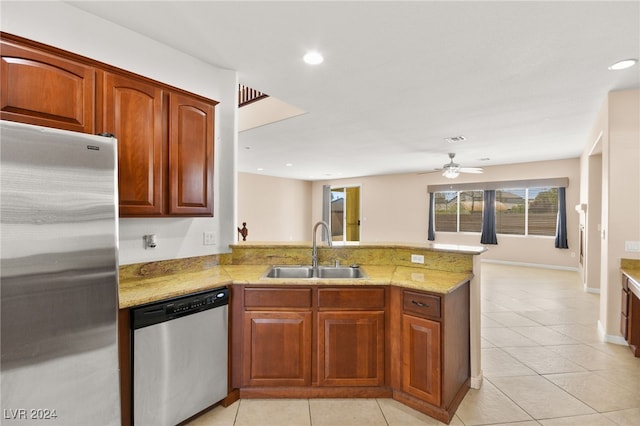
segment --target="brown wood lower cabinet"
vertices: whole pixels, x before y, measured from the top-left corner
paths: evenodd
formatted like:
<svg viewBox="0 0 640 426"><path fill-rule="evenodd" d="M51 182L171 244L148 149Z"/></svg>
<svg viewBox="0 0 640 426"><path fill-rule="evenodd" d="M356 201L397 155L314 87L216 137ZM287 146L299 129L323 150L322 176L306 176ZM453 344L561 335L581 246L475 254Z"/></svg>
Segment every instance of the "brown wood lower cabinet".
<svg viewBox="0 0 640 426"><path fill-rule="evenodd" d="M623 337L627 342L634 356L640 357L640 291L629 281L632 279L623 273L622 278L621 320L620 330Z"/></svg>
<svg viewBox="0 0 640 426"><path fill-rule="evenodd" d="M245 312L243 328L245 332L243 344L243 374L245 386L309 386L311 382L311 312L275 312L252 311Z"/></svg>
<svg viewBox="0 0 640 426"><path fill-rule="evenodd" d="M441 402L441 390L440 323L435 321L419 318L410 315L402 314L402 375L401 389L406 393L421 399L431 404L439 406Z"/></svg>
<svg viewBox="0 0 640 426"><path fill-rule="evenodd" d="M390 397L448 424L469 387L470 370L469 317L469 285L468 281L446 295L389 286L283 286L236 285L232 286L231 389L241 398L269 397L309 398L314 397Z"/></svg>
<svg viewBox="0 0 640 426"><path fill-rule="evenodd" d="M318 385L323 386L384 386L385 373L384 330L384 312L365 312L318 312L318 362L319 376Z"/></svg>
<svg viewBox="0 0 640 426"><path fill-rule="evenodd" d="M469 282L444 295L392 287L392 309L396 309L401 317L401 324L394 329L401 341L396 347L396 352L392 353L392 357L402 359L402 363L395 375L397 381L392 384L394 388L394 398L445 423L449 423L455 411L469 389L470 377L470 363Z"/></svg>

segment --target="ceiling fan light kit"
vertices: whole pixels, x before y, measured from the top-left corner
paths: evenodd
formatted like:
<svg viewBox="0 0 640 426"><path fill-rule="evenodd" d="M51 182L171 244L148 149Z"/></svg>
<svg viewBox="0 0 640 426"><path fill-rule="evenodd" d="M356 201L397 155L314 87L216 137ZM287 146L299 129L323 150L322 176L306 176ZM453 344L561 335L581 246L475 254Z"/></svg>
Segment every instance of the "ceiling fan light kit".
<svg viewBox="0 0 640 426"><path fill-rule="evenodd" d="M445 178L453 179L458 177L460 173L483 173L483 168L463 168L458 164L453 162L454 156L455 158L455 153L449 153L450 162L443 166L443 171L442 176L447 177Z"/></svg>
<svg viewBox="0 0 640 426"><path fill-rule="evenodd" d="M447 178L452 179L453 179L459 176L459 172L455 171L454 169L448 168L443 171L442 175Z"/></svg>

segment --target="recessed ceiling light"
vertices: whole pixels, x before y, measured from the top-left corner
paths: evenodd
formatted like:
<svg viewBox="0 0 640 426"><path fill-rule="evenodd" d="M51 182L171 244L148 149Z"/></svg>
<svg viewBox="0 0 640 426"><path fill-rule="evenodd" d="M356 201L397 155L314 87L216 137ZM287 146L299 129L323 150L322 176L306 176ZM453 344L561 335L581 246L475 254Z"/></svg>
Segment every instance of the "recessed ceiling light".
<svg viewBox="0 0 640 426"><path fill-rule="evenodd" d="M637 59L627 59L616 62L607 68L610 70L623 70L631 67L635 65L638 61Z"/></svg>
<svg viewBox="0 0 640 426"><path fill-rule="evenodd" d="M261 168L257 168L257 171L262 171L265 169L263 168L259 167Z"/></svg>
<svg viewBox="0 0 640 426"><path fill-rule="evenodd" d="M317 65L323 62L324 58L323 57L319 52L315 51L308 51L303 57L304 62L310 65Z"/></svg>
<svg viewBox="0 0 640 426"><path fill-rule="evenodd" d="M294 165L291 163L286 163L285 166L287 167L291 167Z"/></svg>

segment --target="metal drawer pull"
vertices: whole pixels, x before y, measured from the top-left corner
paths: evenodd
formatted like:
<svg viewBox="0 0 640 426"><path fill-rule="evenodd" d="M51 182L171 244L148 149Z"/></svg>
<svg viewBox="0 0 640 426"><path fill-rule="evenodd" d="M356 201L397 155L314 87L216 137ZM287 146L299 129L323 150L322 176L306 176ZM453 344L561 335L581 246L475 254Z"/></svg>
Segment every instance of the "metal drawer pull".
<svg viewBox="0 0 640 426"><path fill-rule="evenodd" d="M422 302L421 302L414 300L413 299L412 304L413 304L420 307L429 307L429 305Z"/></svg>

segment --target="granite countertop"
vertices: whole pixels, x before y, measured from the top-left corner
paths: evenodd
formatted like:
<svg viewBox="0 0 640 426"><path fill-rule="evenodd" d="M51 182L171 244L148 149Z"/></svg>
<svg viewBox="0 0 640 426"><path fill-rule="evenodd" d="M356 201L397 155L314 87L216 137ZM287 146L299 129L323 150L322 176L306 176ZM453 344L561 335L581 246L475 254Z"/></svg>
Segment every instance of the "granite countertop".
<svg viewBox="0 0 640 426"><path fill-rule="evenodd" d="M119 286L120 308L128 308L223 286L247 284L258 285L349 285L391 285L446 294L472 278L473 274L465 272L451 272L404 266L384 265L364 265L360 266L368 277L360 279L298 279L262 278L270 265L219 265L196 271L179 271L153 275L148 277L142 276L129 276L121 277Z"/></svg>
<svg viewBox="0 0 640 426"><path fill-rule="evenodd" d="M340 245L334 244L333 248L393 248L416 249L424 249L438 252L468 254L478 255L488 250L483 246L474 246L436 243L416 243L394 242L385 242L365 243L361 242L356 244ZM275 247L300 248L311 248L311 243L306 241L300 242L266 242L262 241L258 242L251 242L243 241L229 246L231 247L245 247L262 248L266 247L271 248ZM322 242L322 248L327 248L324 244Z"/></svg>
<svg viewBox="0 0 640 426"><path fill-rule="evenodd" d="M633 267L629 268L621 268L621 272L628 276L630 279L629 283L632 291L635 294L640 298L640 267Z"/></svg>
<svg viewBox="0 0 640 426"><path fill-rule="evenodd" d="M631 291L640 299L640 259L633 259L621 258L620 268L621 272L629 277L630 279L629 283Z"/></svg>
<svg viewBox="0 0 640 426"><path fill-rule="evenodd" d="M181 271L146 277L138 277L120 278L119 287L119 307L122 309L199 292L232 284L232 280L223 268L218 266L214 266L208 269L196 271Z"/></svg>

